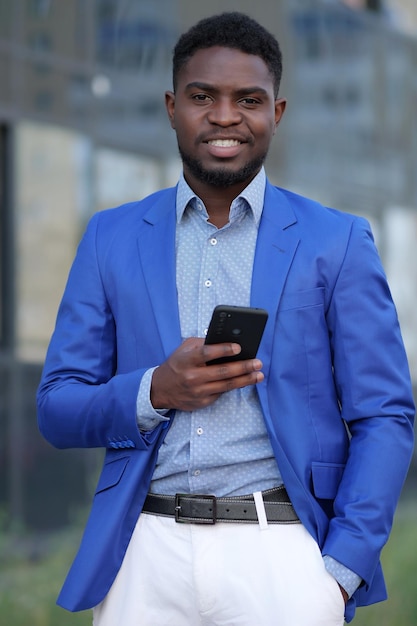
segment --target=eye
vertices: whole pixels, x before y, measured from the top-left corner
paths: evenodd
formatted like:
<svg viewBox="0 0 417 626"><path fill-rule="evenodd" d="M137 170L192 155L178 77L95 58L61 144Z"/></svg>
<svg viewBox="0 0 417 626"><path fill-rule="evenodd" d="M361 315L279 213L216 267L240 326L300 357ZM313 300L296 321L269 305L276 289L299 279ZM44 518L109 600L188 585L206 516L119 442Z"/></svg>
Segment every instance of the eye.
<svg viewBox="0 0 417 626"><path fill-rule="evenodd" d="M200 93L192 95L192 98L194 101L204 103L212 101L209 95L203 93Z"/></svg>
<svg viewBox="0 0 417 626"><path fill-rule="evenodd" d="M258 99L251 97L245 97L240 100L240 104L241 103L248 106L254 106L260 104L260 102Z"/></svg>

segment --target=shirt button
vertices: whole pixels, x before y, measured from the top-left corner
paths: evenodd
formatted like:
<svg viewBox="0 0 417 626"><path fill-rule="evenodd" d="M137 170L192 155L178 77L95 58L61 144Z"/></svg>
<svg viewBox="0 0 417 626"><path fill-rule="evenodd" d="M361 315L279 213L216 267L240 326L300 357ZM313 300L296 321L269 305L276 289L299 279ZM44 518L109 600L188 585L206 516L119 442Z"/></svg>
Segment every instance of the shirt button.
<svg viewBox="0 0 417 626"><path fill-rule="evenodd" d="M201 470L195 470L194 472L194 476L199 476L201 472L199 471Z"/></svg>
<svg viewBox="0 0 417 626"><path fill-rule="evenodd" d="M207 287L211 287L212 285L212 281L209 279L207 279L204 283L205 286Z"/></svg>
<svg viewBox="0 0 417 626"><path fill-rule="evenodd" d="M213 238L210 239L210 243L213 247L214 246L217 244L217 239L213 237Z"/></svg>
<svg viewBox="0 0 417 626"><path fill-rule="evenodd" d="M203 432L203 428L199 427L196 431L198 435L202 435L204 431Z"/></svg>
<svg viewBox="0 0 417 626"><path fill-rule="evenodd" d="M206 336L208 332L208 328L205 328L203 332L204 336Z"/></svg>

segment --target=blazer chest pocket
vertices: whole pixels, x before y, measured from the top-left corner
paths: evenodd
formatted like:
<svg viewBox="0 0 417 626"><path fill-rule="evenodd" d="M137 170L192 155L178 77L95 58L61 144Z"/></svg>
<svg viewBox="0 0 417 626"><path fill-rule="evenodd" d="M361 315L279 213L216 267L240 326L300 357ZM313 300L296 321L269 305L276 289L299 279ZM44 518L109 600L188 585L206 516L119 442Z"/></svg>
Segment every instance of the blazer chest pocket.
<svg viewBox="0 0 417 626"><path fill-rule="evenodd" d="M312 478L314 495L319 499L326 499L333 500L336 496L343 474L345 468L345 464L328 463L318 462L312 462Z"/></svg>
<svg viewBox="0 0 417 626"><path fill-rule="evenodd" d="M122 477L127 465L129 461L129 457L124 457L114 460L110 461L105 464L102 470L96 490L96 494L115 486L119 483Z"/></svg>
<svg viewBox="0 0 417 626"><path fill-rule="evenodd" d="M323 306L325 297L325 287L318 287L316 288L294 292L284 293L281 299L279 308L280 312L319 306Z"/></svg>

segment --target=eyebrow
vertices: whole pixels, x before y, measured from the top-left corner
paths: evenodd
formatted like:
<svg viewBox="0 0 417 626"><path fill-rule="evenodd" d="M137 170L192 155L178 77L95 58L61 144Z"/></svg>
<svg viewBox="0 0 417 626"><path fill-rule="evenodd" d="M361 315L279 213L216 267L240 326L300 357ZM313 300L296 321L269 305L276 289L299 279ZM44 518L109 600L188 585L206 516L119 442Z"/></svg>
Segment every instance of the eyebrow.
<svg viewBox="0 0 417 626"><path fill-rule="evenodd" d="M244 87L236 90L235 93L241 97L253 94L254 93L260 93L265 95L269 95L266 89L262 87L258 86L250 86L248 87ZM202 90L216 93L220 90L214 85L198 81L194 81L186 85L186 90L197 88Z"/></svg>

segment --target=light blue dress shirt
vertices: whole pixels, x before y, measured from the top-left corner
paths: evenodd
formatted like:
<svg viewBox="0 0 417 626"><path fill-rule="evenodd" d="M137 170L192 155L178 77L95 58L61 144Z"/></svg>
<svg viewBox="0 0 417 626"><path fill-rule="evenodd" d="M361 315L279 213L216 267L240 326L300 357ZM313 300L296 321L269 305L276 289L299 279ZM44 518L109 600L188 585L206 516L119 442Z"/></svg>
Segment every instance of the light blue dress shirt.
<svg viewBox="0 0 417 626"><path fill-rule="evenodd" d="M158 460L150 490L155 493L172 494L177 492L214 494L218 496L236 496L263 490L283 484L265 426L255 385L225 393L208 407L190 412L178 410L158 455ZM259 222L262 214L266 177L263 169L240 196L232 202L228 224L219 229L210 222L205 206L181 177L177 192L176 275L182 339L205 336L214 307L219 304L249 306L253 262ZM141 416L143 410L143 406L138 408Z"/></svg>
<svg viewBox="0 0 417 626"><path fill-rule="evenodd" d="M255 386L227 392L208 407L190 412L177 411L164 443L160 449L151 487L151 492L160 494L191 493L213 494L219 496L234 496L265 490L282 484L282 479L272 450ZM181 177L177 188L176 277L182 339L205 336L214 307L219 304L249 306L253 263L259 223L262 215L266 180L264 168L260 172L242 193L232 202L228 223L220 229L210 223L205 206ZM153 429L160 420L168 419L165 411L155 411L150 402L151 369L143 377L139 392L137 405L138 423L142 430ZM329 557L325 557L326 567L351 595L361 579Z"/></svg>

